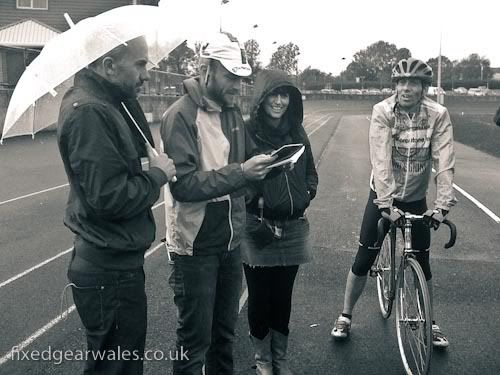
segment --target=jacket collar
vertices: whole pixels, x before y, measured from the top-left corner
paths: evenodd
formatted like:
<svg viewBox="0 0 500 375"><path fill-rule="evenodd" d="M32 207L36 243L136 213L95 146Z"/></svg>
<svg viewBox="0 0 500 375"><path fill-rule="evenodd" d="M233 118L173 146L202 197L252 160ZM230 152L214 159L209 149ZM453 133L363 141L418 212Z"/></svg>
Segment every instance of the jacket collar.
<svg viewBox="0 0 500 375"><path fill-rule="evenodd" d="M121 101L126 101L130 99L123 91L120 87L106 79L90 69L84 68L75 75L74 84L75 86L79 86L90 92L98 97L118 105Z"/></svg>

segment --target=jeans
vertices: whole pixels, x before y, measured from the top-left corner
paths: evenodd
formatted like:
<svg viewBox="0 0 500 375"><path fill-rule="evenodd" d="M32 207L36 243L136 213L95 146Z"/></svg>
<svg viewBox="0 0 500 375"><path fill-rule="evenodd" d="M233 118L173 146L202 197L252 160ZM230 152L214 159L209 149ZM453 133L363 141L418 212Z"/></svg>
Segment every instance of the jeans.
<svg viewBox="0 0 500 375"><path fill-rule="evenodd" d="M168 281L174 292L174 299L178 312L178 322L176 348L179 353L182 349L187 352L188 360L179 360L173 361L173 375L201 375L205 363L205 375L214 375L233 374L233 344L238 313L242 279L242 269L240 248L213 255L199 256L187 256L173 255L173 269Z"/></svg>
<svg viewBox="0 0 500 375"><path fill-rule="evenodd" d="M97 374L114 375L143 375L143 362L147 325L147 300L145 292L145 278L143 268L124 271L83 272L73 270L69 267L68 278L73 284L72 289L73 297L78 313L86 331L88 350L88 357L85 364L84 375Z"/></svg>

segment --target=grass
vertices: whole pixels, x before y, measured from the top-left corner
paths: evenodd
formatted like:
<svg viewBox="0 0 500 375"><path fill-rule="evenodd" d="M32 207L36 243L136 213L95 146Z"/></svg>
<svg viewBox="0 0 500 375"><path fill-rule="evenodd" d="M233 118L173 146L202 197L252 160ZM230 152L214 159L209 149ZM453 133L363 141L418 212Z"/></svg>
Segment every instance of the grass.
<svg viewBox="0 0 500 375"><path fill-rule="evenodd" d="M465 144L481 151L500 158L500 127L493 123L493 115L489 114L469 114L451 113L451 117L453 125L455 141Z"/></svg>

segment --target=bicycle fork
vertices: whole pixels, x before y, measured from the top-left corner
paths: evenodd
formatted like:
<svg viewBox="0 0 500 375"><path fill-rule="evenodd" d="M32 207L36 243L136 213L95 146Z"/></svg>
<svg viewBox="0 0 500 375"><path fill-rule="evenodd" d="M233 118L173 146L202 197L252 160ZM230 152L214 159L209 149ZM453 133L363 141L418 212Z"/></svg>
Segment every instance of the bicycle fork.
<svg viewBox="0 0 500 375"><path fill-rule="evenodd" d="M411 232L412 224L408 219L404 226L404 250L403 255L401 258L400 267L397 276L400 280L397 280L396 285L404 290L407 286L404 284L408 282L406 281L405 273L409 271L409 267L407 265L408 257L413 257L415 252L412 248L412 241ZM413 301L416 307L415 316L406 316L402 318L412 331L416 331L425 321L422 305L422 293L419 286L418 280L414 280L416 275L412 275L413 282L417 297L415 301ZM403 300L405 293L399 293L399 301L396 302L402 305L409 302ZM402 309L401 311L406 311Z"/></svg>

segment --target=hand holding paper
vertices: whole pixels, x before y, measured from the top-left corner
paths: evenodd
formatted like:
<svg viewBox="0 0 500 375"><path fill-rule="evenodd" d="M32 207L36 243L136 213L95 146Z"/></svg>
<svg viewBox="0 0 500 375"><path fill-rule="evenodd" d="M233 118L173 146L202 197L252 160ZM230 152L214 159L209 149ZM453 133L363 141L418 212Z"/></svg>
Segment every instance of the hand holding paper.
<svg viewBox="0 0 500 375"><path fill-rule="evenodd" d="M261 180L266 176L269 171L267 167L270 163L274 162L277 156L273 156L264 154L260 154L254 156L243 163L241 165L244 177L248 180Z"/></svg>

